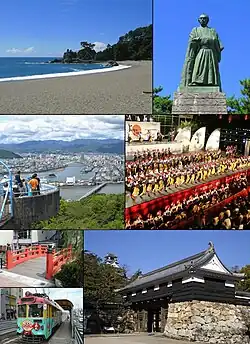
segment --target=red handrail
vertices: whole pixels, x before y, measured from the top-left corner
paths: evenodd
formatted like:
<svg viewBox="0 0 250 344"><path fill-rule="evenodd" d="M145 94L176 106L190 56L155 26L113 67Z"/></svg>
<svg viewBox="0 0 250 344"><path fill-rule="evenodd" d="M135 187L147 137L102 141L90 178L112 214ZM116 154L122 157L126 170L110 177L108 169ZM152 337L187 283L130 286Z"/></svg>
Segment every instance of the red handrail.
<svg viewBox="0 0 250 344"><path fill-rule="evenodd" d="M69 247L65 248L60 251L55 253L54 251L50 252L49 251L47 255L46 274L46 279L51 279L56 273L60 271L63 265L73 259L72 249L72 245L69 245Z"/></svg>
<svg viewBox="0 0 250 344"><path fill-rule="evenodd" d="M27 247L23 249L17 250L12 251L9 245L6 254L6 268L11 269L18 265L31 259L42 257L46 257L46 279L52 279L55 274L60 271L63 265L69 261L73 259L72 244L67 247L57 252L53 249L46 246L40 245L36 245L38 246L33 246Z"/></svg>

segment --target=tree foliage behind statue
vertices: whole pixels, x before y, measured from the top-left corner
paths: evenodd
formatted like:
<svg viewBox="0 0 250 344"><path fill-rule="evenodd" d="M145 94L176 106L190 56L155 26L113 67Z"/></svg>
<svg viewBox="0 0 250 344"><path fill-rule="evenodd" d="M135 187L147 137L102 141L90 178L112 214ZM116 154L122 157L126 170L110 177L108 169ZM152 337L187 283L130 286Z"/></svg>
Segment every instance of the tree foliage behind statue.
<svg viewBox="0 0 250 344"><path fill-rule="evenodd" d="M162 85L157 88L154 88L153 91L153 114L157 115L158 114L171 114L172 110L173 101L170 99L171 97L170 95L164 96L160 96L159 94L163 89Z"/></svg>
<svg viewBox="0 0 250 344"><path fill-rule="evenodd" d="M227 99L228 113L233 114L250 114L250 79L243 79L245 80L240 80L240 83L243 88L241 90L242 97L236 98L235 97L235 96L230 97Z"/></svg>

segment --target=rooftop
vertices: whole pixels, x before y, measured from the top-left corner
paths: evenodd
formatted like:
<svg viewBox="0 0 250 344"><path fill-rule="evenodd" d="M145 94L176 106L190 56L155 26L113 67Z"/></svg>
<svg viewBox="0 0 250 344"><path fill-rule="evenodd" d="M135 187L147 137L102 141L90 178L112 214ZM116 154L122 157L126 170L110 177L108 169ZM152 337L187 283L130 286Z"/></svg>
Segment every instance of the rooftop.
<svg viewBox="0 0 250 344"><path fill-rule="evenodd" d="M218 274L222 274L234 277L236 281L237 280L244 277L244 274L237 274L233 273L225 267L216 254L214 246L210 241L208 249L199 253L186 258L163 267L144 274L123 288L116 290L119 292L139 287L143 285L151 283L185 272L192 272L198 268L207 271L212 271Z"/></svg>

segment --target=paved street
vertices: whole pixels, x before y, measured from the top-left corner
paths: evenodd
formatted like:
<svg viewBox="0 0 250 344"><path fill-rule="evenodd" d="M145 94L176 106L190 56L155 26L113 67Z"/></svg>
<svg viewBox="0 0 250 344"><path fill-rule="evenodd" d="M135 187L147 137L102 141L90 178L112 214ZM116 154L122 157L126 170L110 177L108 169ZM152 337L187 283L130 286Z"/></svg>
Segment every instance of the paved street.
<svg viewBox="0 0 250 344"><path fill-rule="evenodd" d="M89 337L90 336L85 337L85 339L84 343L87 344L152 344L190 344L190 342L188 341L182 341L169 339L160 335L155 335L151 336L142 334L144 335L131 335L111 336ZM196 342L196 344L203 344L205 343L200 343Z"/></svg>
<svg viewBox="0 0 250 344"><path fill-rule="evenodd" d="M9 270L8 271L21 275L41 280L48 281L45 279L46 261L46 257L38 257L40 258L31 259L27 261L17 265L13 268Z"/></svg>

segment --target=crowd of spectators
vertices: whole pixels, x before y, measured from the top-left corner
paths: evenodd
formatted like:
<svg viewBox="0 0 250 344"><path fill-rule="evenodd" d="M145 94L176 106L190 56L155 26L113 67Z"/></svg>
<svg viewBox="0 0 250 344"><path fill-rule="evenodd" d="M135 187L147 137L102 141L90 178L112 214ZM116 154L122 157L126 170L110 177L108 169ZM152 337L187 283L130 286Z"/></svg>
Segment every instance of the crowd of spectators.
<svg viewBox="0 0 250 344"><path fill-rule="evenodd" d="M250 229L250 193L244 197L240 197L236 199L232 202L226 205L218 215L214 217L212 221L204 224L206 225L202 226L207 229ZM199 223L193 225L194 229L199 228ZM188 229L192 229L189 225Z"/></svg>
<svg viewBox="0 0 250 344"><path fill-rule="evenodd" d="M134 200L138 197L142 197L146 195L150 197L160 196L163 192L165 194L171 190L171 193L176 188L183 184L190 185L201 182L212 176L218 176L229 172L233 172L250 166L250 156L237 156L235 151L231 151L225 154L220 151L211 151L194 153L190 153L178 155L172 155L169 149L160 151L151 151L135 154L133 161L126 161L126 175L125 180L126 194Z"/></svg>
<svg viewBox="0 0 250 344"><path fill-rule="evenodd" d="M248 181L245 173L242 174L228 183L222 185L216 189L209 190L199 195L199 194L190 195L188 198L166 206L162 209L158 209L144 217L138 213L135 221L126 220L126 229L170 229L173 227L178 227L178 223L182 229L196 229L200 228L213 229L234 229L249 228L250 224L250 198L249 194L246 198L240 198L223 208L219 215L213 218L212 221L207 220L206 211L210 208L225 200L231 196L236 194L242 190L246 189L248 185ZM191 218L193 218L192 225L182 226L181 225Z"/></svg>

